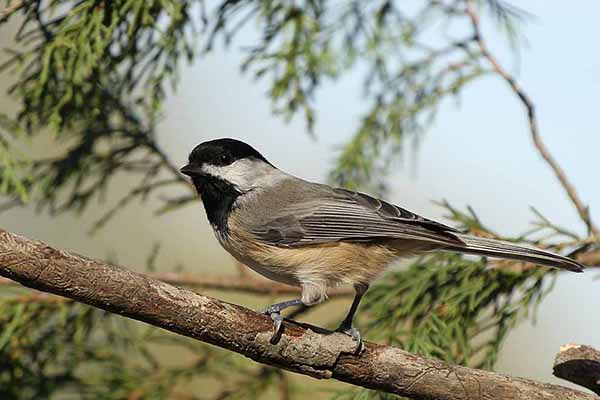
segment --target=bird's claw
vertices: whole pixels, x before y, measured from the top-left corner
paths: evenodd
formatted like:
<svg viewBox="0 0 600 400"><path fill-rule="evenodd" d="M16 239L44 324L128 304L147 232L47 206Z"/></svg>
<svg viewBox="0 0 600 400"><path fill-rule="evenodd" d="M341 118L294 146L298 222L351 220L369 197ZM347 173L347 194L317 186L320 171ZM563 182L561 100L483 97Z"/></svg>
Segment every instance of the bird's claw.
<svg viewBox="0 0 600 400"><path fill-rule="evenodd" d="M341 326L335 331L343 333L351 337L353 341L355 341L357 344L354 354L361 354L364 350L364 344L361 337L359 330L353 327L349 327Z"/></svg>
<svg viewBox="0 0 600 400"><path fill-rule="evenodd" d="M273 320L274 332L269 342L272 344L276 344L279 340L282 334L283 322L284 319L279 312L275 310L271 307L268 307L257 311L260 313L267 315Z"/></svg>
<svg viewBox="0 0 600 400"><path fill-rule="evenodd" d="M279 340L281 336L282 332L283 324L283 318L280 313L271 313L270 316L274 323L274 333L270 340L271 345L272 344L276 344Z"/></svg>

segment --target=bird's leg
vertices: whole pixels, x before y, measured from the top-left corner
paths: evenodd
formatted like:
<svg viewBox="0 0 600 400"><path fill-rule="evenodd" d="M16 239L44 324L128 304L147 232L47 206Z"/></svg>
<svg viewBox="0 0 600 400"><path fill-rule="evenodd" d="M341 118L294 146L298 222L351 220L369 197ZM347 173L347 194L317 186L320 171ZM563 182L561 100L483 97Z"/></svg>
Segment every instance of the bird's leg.
<svg viewBox="0 0 600 400"><path fill-rule="evenodd" d="M323 302L327 297L327 288L326 283L321 281L312 280L301 282L302 294L301 298L274 304L260 311L261 313L269 315L274 322L275 333L274 334L270 341L273 344L277 343L281 334L283 319L280 312L288 307L300 305L311 306Z"/></svg>
<svg viewBox="0 0 600 400"><path fill-rule="evenodd" d="M267 307L258 311L260 313L265 314L270 316L274 323L274 333L271 339L271 343L276 343L279 337L280 332L282 327L283 319L280 313L283 310L290 307L303 304L301 299L295 299L286 301L274 304Z"/></svg>
<svg viewBox="0 0 600 400"><path fill-rule="evenodd" d="M357 353L361 353L363 349L363 345L360 333L357 329L352 326L354 316L358 308L360 302L365 292L367 291L368 287L367 285L355 285L355 289L356 293L350 309L348 313L344 319L336 330L336 331L344 333L352 337L353 340L357 342Z"/></svg>

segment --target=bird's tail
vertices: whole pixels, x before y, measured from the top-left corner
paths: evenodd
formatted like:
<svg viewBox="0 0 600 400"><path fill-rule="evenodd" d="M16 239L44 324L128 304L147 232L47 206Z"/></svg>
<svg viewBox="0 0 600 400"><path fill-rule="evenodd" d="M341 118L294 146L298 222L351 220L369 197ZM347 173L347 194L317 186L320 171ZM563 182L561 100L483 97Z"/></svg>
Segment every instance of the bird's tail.
<svg viewBox="0 0 600 400"><path fill-rule="evenodd" d="M461 253L487 256L492 257L519 260L537 264L566 269L575 272L583 272L585 266L567 257L559 255L539 249L519 244L519 245L504 241L479 237L463 234L458 234L452 233L465 243L462 245L454 245L443 248L444 250L453 251Z"/></svg>

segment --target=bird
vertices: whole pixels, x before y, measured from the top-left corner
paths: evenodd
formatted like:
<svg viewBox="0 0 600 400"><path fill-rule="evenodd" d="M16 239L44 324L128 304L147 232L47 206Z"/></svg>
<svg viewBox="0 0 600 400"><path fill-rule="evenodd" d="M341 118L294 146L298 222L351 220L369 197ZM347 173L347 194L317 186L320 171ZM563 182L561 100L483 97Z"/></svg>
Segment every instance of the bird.
<svg viewBox="0 0 600 400"><path fill-rule="evenodd" d="M220 138L198 144L189 154L188 163L180 169L181 173L189 176L204 206L208 220L220 245L238 261L269 279L301 288L301 297L271 305L259 311L271 317L274 325L274 338L281 333L283 318L280 311L293 306L312 306L326 301L328 289L338 285L353 285L355 295L349 310L336 331L345 333L357 342L357 350L363 347L360 333L352 324L363 295L387 267L403 258L434 251L441 251L524 261L579 272L583 272L584 266L575 260L534 247L466 234L452 227L421 216L401 207L363 193L307 181L283 171L275 166L249 144L232 138Z"/></svg>

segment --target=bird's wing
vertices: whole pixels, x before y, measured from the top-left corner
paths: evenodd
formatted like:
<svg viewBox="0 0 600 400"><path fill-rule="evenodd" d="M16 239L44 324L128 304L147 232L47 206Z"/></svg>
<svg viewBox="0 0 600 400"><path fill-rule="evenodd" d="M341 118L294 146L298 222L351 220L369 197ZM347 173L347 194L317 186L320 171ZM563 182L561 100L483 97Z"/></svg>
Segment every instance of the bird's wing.
<svg viewBox="0 0 600 400"><path fill-rule="evenodd" d="M402 208L364 194L341 189L327 189L314 196L299 196L302 201L292 201L277 210L266 223L252 229L252 233L261 241L272 245L292 247L342 241L367 242L388 239L422 240L443 245L459 245L464 243L455 235L456 229L422 217Z"/></svg>

